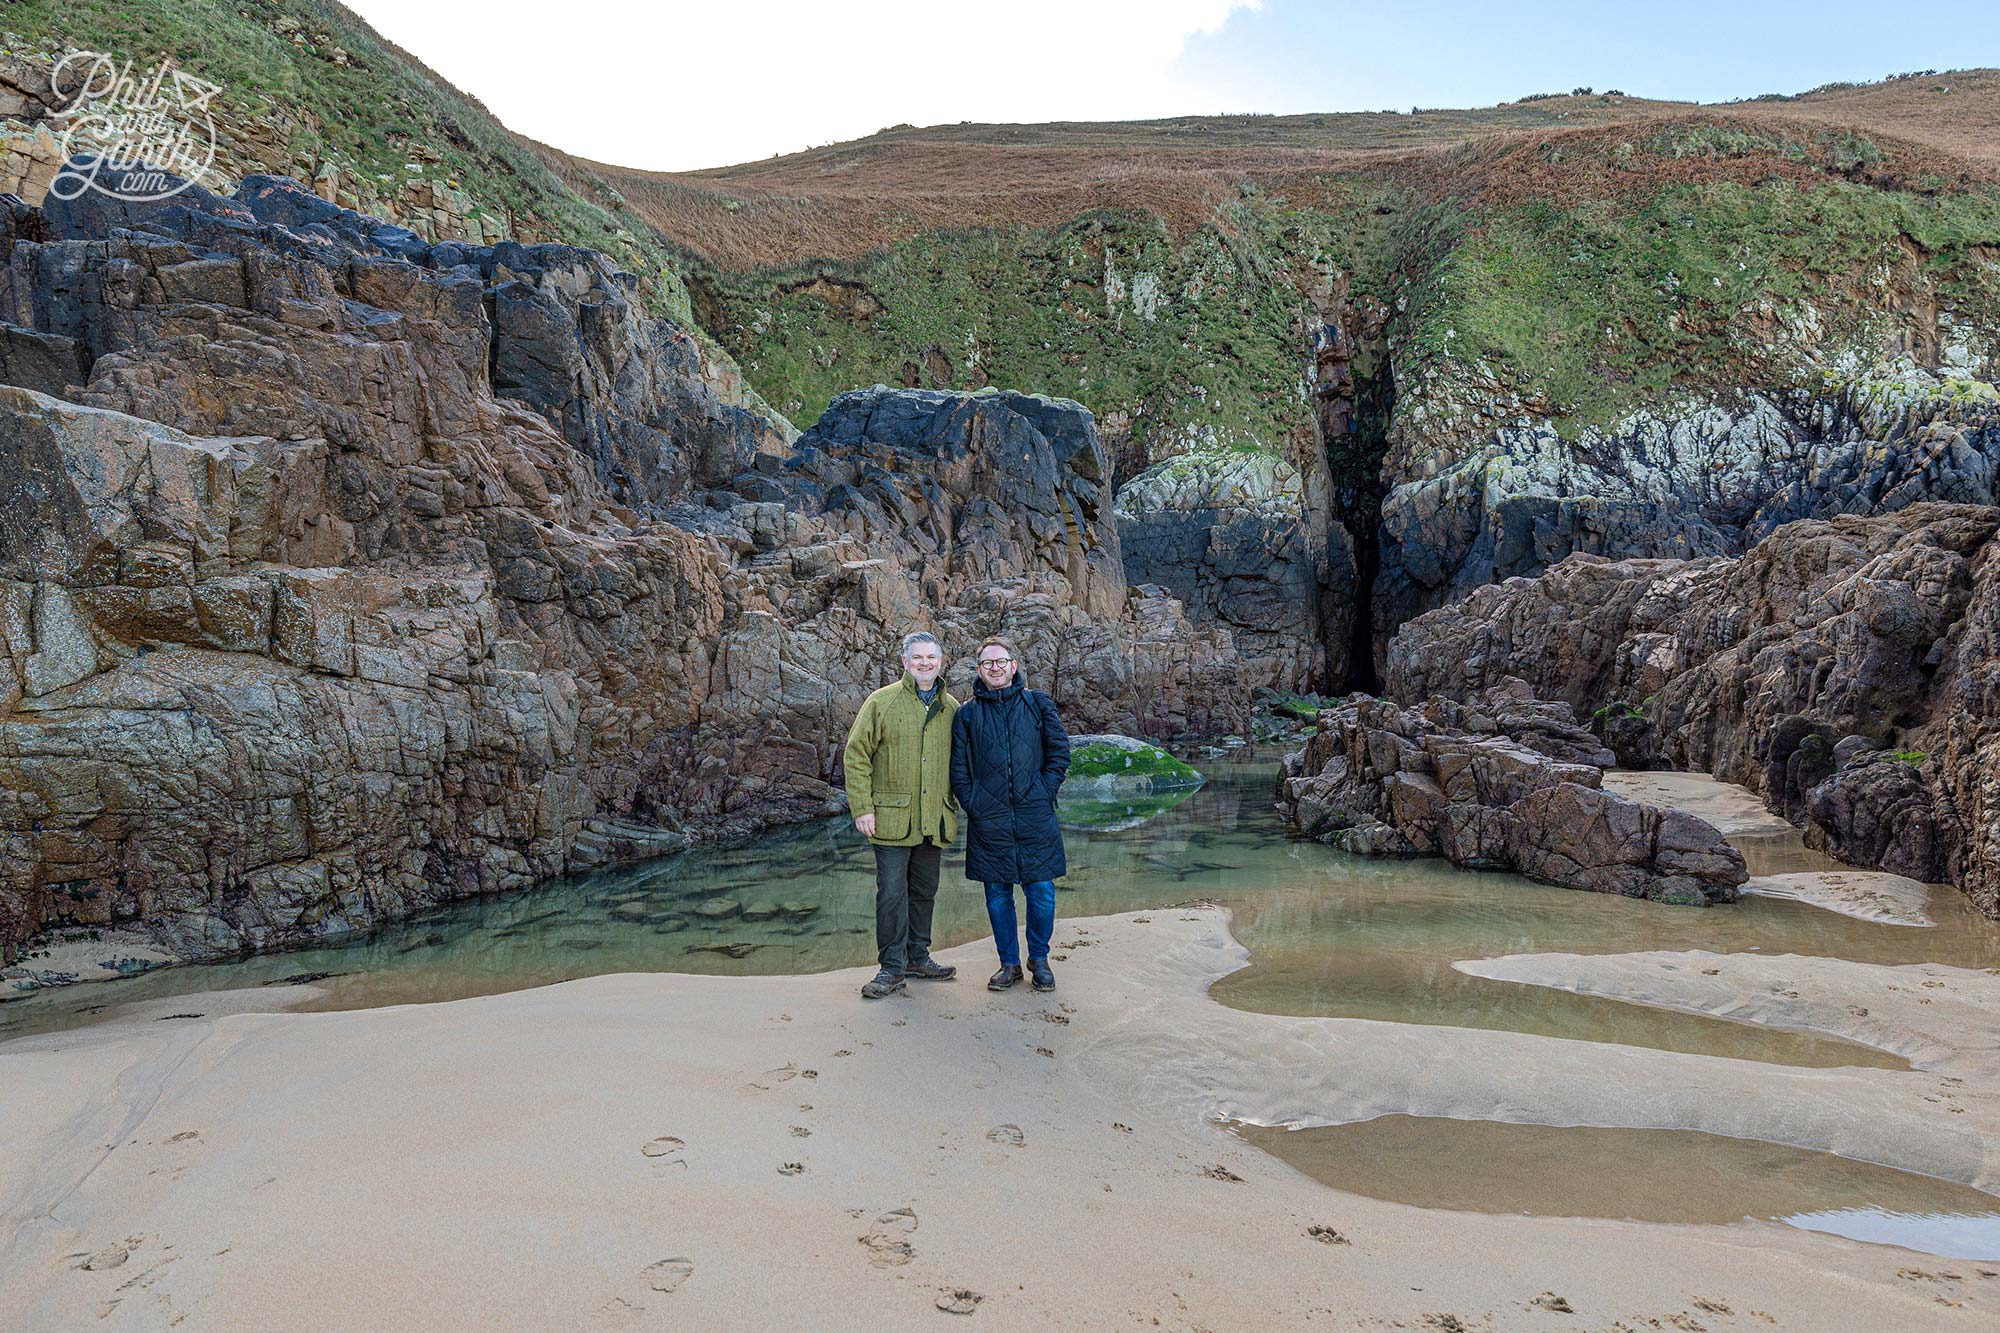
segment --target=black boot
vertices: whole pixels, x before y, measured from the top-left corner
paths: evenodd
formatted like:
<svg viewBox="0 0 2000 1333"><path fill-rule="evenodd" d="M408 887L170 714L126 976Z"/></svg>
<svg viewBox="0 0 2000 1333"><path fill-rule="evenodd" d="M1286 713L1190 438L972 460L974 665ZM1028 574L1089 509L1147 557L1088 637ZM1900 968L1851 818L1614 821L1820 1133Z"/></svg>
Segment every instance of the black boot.
<svg viewBox="0 0 2000 1333"><path fill-rule="evenodd" d="M1017 965L1004 965L989 979L988 988L993 991L1003 991L1010 988L1023 978L1023 969Z"/></svg>
<svg viewBox="0 0 2000 1333"><path fill-rule="evenodd" d="M1031 959L1029 965L1032 972L1032 985L1034 990L1039 992L1052 991L1056 988L1056 981L1046 959Z"/></svg>
<svg viewBox="0 0 2000 1333"><path fill-rule="evenodd" d="M941 964L927 955L921 959L905 967L905 976L909 978L936 981L954 980L956 973L955 966Z"/></svg>

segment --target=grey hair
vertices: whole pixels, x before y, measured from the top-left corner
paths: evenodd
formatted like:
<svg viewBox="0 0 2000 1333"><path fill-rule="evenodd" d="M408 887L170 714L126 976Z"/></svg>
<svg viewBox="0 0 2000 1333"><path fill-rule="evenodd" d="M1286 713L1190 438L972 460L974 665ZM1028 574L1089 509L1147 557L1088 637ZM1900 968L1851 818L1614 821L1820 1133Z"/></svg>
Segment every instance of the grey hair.
<svg viewBox="0 0 2000 1333"><path fill-rule="evenodd" d="M926 631L918 631L905 635L902 640L900 657L907 658L915 645L922 643L928 643L937 647L942 657L942 645L933 633Z"/></svg>

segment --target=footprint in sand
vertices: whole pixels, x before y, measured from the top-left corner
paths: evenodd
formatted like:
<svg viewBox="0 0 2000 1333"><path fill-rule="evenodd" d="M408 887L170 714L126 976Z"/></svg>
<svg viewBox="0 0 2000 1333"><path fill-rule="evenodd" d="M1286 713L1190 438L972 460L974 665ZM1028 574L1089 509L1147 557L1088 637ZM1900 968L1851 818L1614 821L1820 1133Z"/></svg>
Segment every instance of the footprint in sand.
<svg viewBox="0 0 2000 1333"><path fill-rule="evenodd" d="M686 1258L669 1258L658 1261L641 1271L641 1276L652 1290L664 1293L672 1293L685 1283L694 1271L694 1264Z"/></svg>
<svg viewBox="0 0 2000 1333"><path fill-rule="evenodd" d="M803 1163L795 1162L787 1162L780 1165L778 1169L779 1174L787 1176L795 1176L803 1173L806 1169Z"/></svg>
<svg viewBox="0 0 2000 1333"><path fill-rule="evenodd" d="M1352 1244L1342 1233L1331 1227L1323 1225L1311 1225L1306 1230L1306 1235L1324 1244L1345 1246Z"/></svg>
<svg viewBox="0 0 2000 1333"><path fill-rule="evenodd" d="M1019 1126L1012 1124L1002 1124L989 1129L984 1136L990 1141L999 1145L1018 1147L1023 1146L1025 1142L1024 1132Z"/></svg>
<svg viewBox="0 0 2000 1333"><path fill-rule="evenodd" d="M784 1066L765 1071L759 1076L759 1080L745 1084L746 1088L756 1090L767 1090L773 1085L787 1081L799 1076L799 1069L795 1064L789 1063Z"/></svg>
<svg viewBox="0 0 2000 1333"><path fill-rule="evenodd" d="M913 1209L905 1207L889 1211L878 1216L870 1230L858 1239L870 1252L870 1263L877 1267L889 1267L909 1264L916 1253L907 1238L919 1225Z"/></svg>
<svg viewBox="0 0 2000 1333"><path fill-rule="evenodd" d="M609 1326L622 1327L629 1326L637 1322L644 1313L645 1307L627 1301L622 1298L614 1298L598 1309L599 1321Z"/></svg>
<svg viewBox="0 0 2000 1333"><path fill-rule="evenodd" d="M1552 1292L1545 1292L1532 1299L1531 1305L1556 1313L1574 1313L1574 1309L1565 1298Z"/></svg>
<svg viewBox="0 0 2000 1333"><path fill-rule="evenodd" d="M794 1125L790 1127L790 1132L792 1136L801 1138L810 1136L812 1131L808 1127Z"/></svg>
<svg viewBox="0 0 2000 1333"><path fill-rule="evenodd" d="M983 1294L964 1289L955 1289L940 1296L935 1303L938 1309L952 1314L971 1315L984 1298Z"/></svg>
<svg viewBox="0 0 2000 1333"><path fill-rule="evenodd" d="M116 1244L85 1257L78 1267L85 1271L104 1271L122 1266L129 1260L130 1252L126 1245Z"/></svg>
<svg viewBox="0 0 2000 1333"><path fill-rule="evenodd" d="M1201 1172L1203 1176L1214 1180L1237 1183L1242 1183L1243 1179L1222 1165L1218 1164L1203 1168Z"/></svg>
<svg viewBox="0 0 2000 1333"><path fill-rule="evenodd" d="M641 1146L641 1153L648 1158L662 1159L671 1164L685 1168L687 1163L680 1155L685 1146L684 1141L675 1136L660 1136Z"/></svg>

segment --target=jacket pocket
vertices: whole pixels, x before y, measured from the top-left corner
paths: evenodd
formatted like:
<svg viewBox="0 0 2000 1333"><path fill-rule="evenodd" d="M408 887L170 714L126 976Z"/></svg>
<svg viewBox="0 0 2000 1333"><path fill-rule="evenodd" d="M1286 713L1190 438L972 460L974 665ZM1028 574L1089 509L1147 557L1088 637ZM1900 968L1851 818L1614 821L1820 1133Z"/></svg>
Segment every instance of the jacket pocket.
<svg viewBox="0 0 2000 1333"><path fill-rule="evenodd" d="M876 830L874 836L875 840L893 842L907 838L910 834L912 818L911 797L908 793L877 793L874 798L876 810Z"/></svg>

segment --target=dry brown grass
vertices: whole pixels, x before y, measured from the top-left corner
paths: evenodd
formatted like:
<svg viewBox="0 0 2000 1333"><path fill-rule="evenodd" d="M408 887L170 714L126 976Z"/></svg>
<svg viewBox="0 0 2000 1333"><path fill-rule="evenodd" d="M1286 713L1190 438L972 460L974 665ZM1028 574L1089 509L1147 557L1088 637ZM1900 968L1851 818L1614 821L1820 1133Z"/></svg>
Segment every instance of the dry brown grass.
<svg viewBox="0 0 2000 1333"><path fill-rule="evenodd" d="M1564 200L1650 189L1670 180L1824 177L1826 167L1765 153L1726 157L1613 159L1618 144L1692 123L1798 138L1847 129L1871 139L1883 157L1864 174L1884 186L1956 189L1993 182L2000 173L2000 71L1979 70L1720 107L1598 96L1549 98L1485 109L1270 117L1195 117L1149 122L897 127L857 141L710 171L670 174L607 166L537 150L587 196L595 179L614 187L660 232L728 267L745 268L856 256L901 238L929 231L1009 225L1055 226L1095 208L1140 209L1160 215L1178 234L1196 227L1248 183L1306 203L1347 177L1372 176L1432 191L1509 200L1541 195Z"/></svg>

